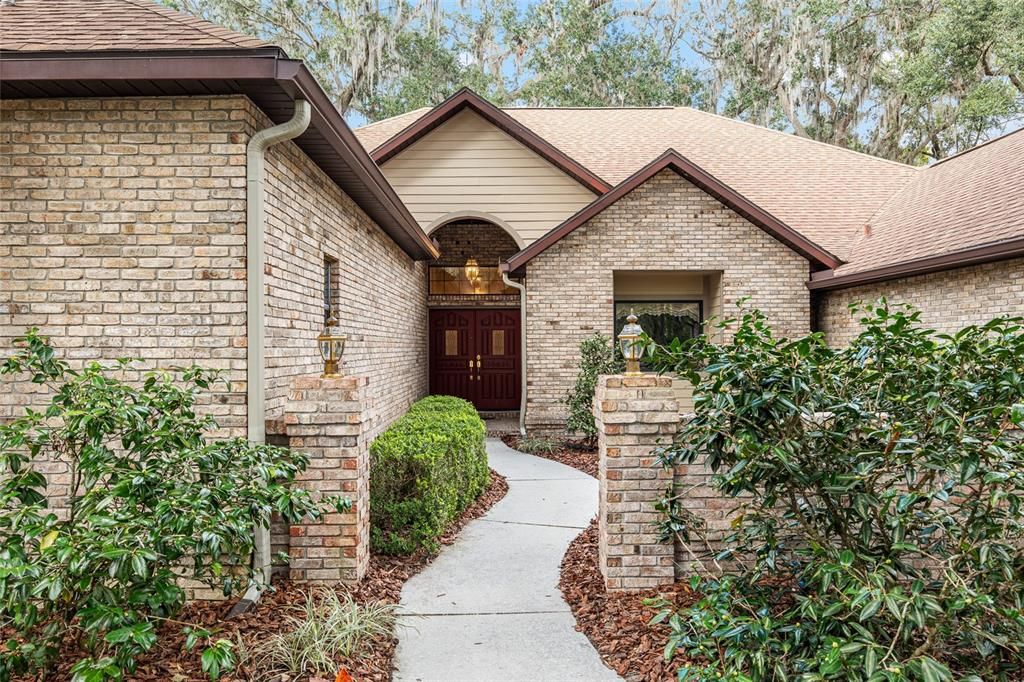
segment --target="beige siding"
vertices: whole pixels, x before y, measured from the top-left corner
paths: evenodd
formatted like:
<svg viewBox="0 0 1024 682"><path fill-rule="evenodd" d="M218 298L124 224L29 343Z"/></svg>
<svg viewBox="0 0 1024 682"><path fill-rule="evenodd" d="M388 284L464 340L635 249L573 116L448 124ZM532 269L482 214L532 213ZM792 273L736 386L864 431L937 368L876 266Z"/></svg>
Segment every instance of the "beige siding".
<svg viewBox="0 0 1024 682"><path fill-rule="evenodd" d="M424 229L442 217L457 212L470 212L493 215L513 229L526 246L594 199L595 195L537 154L471 111L464 110L383 165L383 172Z"/></svg>

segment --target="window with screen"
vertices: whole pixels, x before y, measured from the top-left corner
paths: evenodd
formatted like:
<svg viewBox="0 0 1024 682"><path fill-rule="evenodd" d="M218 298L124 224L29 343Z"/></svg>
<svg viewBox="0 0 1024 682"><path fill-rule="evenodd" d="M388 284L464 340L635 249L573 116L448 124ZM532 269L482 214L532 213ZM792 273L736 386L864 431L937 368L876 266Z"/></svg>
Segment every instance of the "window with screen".
<svg viewBox="0 0 1024 682"><path fill-rule="evenodd" d="M631 309L638 319L638 323L653 341L663 345L670 343L675 338L684 339L693 338L701 334L702 308L702 301L631 301L621 300L614 303L614 321L616 337L625 325Z"/></svg>
<svg viewBox="0 0 1024 682"><path fill-rule="evenodd" d="M323 265L323 314L325 323L334 314L336 318L335 307L335 298L337 294L337 260L325 255Z"/></svg>

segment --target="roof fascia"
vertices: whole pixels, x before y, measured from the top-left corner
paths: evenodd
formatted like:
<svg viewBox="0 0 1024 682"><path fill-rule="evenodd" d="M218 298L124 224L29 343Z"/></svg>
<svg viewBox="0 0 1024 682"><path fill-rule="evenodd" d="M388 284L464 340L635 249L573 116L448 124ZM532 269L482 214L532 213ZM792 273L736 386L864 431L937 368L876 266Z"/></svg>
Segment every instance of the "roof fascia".
<svg viewBox="0 0 1024 682"><path fill-rule="evenodd" d="M370 156L379 164L383 164L464 109L468 108L540 156L598 196L612 189L611 185L506 113L469 89L463 88L373 150Z"/></svg>
<svg viewBox="0 0 1024 682"><path fill-rule="evenodd" d="M867 284L914 276L1024 256L1024 237L1021 237L938 255L852 273L836 275L833 269L814 273L806 286L813 291L837 290Z"/></svg>

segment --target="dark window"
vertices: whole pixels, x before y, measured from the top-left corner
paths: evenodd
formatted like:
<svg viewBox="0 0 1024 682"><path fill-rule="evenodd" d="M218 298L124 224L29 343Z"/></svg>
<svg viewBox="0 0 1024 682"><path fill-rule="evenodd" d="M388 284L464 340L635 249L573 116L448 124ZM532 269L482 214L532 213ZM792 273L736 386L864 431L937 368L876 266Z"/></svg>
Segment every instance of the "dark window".
<svg viewBox="0 0 1024 682"><path fill-rule="evenodd" d="M631 310L637 315L639 324L652 340L664 346L676 338L683 339L693 338L701 334L702 312L702 301L616 301L614 307L616 337L625 325Z"/></svg>
<svg viewBox="0 0 1024 682"><path fill-rule="evenodd" d="M337 260L330 257L325 256L323 266L323 310L325 323L335 312L335 297L337 294L337 264Z"/></svg>
<svg viewBox="0 0 1024 682"><path fill-rule="evenodd" d="M494 266L478 266L475 260L465 266L429 266L429 295L474 295L517 294L517 289L504 284L499 267Z"/></svg>

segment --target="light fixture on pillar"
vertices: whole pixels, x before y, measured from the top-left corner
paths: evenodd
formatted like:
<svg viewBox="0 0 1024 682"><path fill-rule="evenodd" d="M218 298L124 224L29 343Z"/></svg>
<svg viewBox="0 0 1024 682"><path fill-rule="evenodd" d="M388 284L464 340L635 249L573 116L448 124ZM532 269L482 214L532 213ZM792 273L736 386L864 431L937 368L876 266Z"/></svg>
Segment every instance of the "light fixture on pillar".
<svg viewBox="0 0 1024 682"><path fill-rule="evenodd" d="M618 340L622 354L626 362L626 376L636 376L642 374L639 363L645 349L641 336L645 332L637 322L638 319L631 308L626 324L618 336Z"/></svg>
<svg viewBox="0 0 1024 682"><path fill-rule="evenodd" d="M324 331L317 338L318 346L324 362L324 370L321 378L336 378L341 376L340 369L342 356L347 339L346 335L337 333L338 321L331 315L326 322Z"/></svg>

